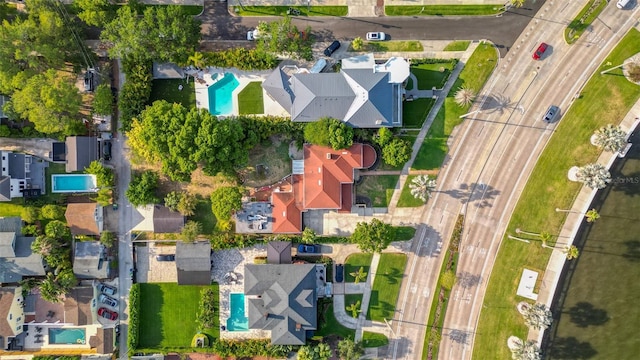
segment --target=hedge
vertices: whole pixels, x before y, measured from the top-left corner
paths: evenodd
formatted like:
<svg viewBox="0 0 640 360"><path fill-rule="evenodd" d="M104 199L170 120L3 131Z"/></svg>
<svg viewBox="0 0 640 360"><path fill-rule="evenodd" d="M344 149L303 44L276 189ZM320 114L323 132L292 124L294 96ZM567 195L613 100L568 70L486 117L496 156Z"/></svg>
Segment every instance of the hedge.
<svg viewBox="0 0 640 360"><path fill-rule="evenodd" d="M135 350L138 346L139 337L140 309L140 288L139 284L133 284L130 290L129 299L129 315L128 334L127 345L130 350Z"/></svg>

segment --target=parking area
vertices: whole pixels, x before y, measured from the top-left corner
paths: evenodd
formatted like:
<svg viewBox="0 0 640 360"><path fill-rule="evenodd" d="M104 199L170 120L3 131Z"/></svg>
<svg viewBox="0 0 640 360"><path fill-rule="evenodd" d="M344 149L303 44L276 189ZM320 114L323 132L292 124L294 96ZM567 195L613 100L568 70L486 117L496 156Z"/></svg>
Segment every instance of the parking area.
<svg viewBox="0 0 640 360"><path fill-rule="evenodd" d="M137 268L136 278L137 282L146 283L150 283L177 282L177 271L175 261L160 261L156 260L156 255L174 254L176 253L176 249L175 245L171 246L159 246L153 243L147 243L146 246L136 246L136 270Z"/></svg>

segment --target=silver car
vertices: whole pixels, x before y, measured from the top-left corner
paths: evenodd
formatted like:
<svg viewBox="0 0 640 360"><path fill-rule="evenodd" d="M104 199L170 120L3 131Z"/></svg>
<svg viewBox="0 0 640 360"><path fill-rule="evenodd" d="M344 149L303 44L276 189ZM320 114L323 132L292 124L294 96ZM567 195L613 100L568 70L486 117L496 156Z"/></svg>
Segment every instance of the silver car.
<svg viewBox="0 0 640 360"><path fill-rule="evenodd" d="M117 307L118 305L118 300L115 299L108 296L104 294L101 294L98 298L99 302L106 305L113 307Z"/></svg>
<svg viewBox="0 0 640 360"><path fill-rule="evenodd" d="M554 121L560 111L560 110L557 106L553 105L551 105L546 112L543 118L543 121L550 123Z"/></svg>

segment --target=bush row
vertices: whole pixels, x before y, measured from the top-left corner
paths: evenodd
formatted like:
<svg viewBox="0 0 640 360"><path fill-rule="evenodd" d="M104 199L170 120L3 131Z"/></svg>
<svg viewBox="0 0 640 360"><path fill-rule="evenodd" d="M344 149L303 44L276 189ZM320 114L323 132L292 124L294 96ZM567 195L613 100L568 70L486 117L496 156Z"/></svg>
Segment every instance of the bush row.
<svg viewBox="0 0 640 360"><path fill-rule="evenodd" d="M228 50L215 52L207 52L203 53L203 65L224 68L230 68L234 67L243 70L266 70L275 68L278 63L277 57L271 54L255 49L233 48Z"/></svg>
<svg viewBox="0 0 640 360"><path fill-rule="evenodd" d="M127 345L130 350L134 350L138 347L140 314L140 288L139 284L133 284L131 287L129 297L129 321L128 328Z"/></svg>
<svg viewBox="0 0 640 360"><path fill-rule="evenodd" d="M226 358L232 356L236 358L249 358L255 356L261 356L281 358L286 357L294 348L293 346L277 345L272 345L269 339L237 341L228 341L217 339L212 345L213 352L223 358Z"/></svg>
<svg viewBox="0 0 640 360"><path fill-rule="evenodd" d="M141 58L129 57L122 60L123 71L126 77L126 80L120 90L118 103L118 107L122 123L122 130L128 132L131 128L133 118L139 115L146 106L151 95L152 79L151 69L152 65L151 61Z"/></svg>

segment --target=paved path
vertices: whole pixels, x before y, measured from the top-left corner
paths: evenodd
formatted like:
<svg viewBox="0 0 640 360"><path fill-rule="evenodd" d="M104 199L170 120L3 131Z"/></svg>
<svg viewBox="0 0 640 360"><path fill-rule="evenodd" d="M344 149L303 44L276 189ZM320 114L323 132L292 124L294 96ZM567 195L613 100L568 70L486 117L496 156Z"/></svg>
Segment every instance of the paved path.
<svg viewBox="0 0 640 360"><path fill-rule="evenodd" d="M52 150L52 145L56 140L45 138L17 139L19 138L0 138L0 150L21 152L39 157L46 160L50 160L49 154Z"/></svg>

